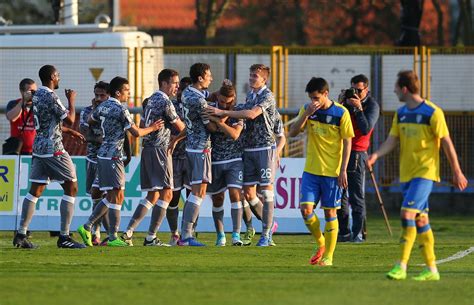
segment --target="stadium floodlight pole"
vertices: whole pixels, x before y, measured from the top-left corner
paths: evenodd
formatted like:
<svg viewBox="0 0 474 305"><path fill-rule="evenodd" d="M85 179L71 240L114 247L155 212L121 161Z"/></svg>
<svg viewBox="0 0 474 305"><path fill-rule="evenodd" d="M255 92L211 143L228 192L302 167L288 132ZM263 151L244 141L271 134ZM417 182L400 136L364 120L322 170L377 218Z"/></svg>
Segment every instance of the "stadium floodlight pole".
<svg viewBox="0 0 474 305"><path fill-rule="evenodd" d="M366 166L369 171L373 185L374 185L375 190L378 200L380 206L385 222L386 226L390 236L393 236L390 224L388 218L381 195L376 181L375 176L373 172L373 168L366 162Z"/></svg>

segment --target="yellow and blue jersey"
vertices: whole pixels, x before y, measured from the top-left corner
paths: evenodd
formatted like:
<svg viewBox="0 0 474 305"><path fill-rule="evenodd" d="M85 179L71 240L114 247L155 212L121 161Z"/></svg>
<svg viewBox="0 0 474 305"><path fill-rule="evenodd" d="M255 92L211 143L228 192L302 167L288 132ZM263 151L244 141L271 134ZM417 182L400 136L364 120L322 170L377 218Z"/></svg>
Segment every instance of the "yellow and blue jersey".
<svg viewBox="0 0 474 305"><path fill-rule="evenodd" d="M449 135L443 111L432 102L426 100L414 109L409 109L406 105L398 109L393 119L390 135L399 138L400 142L400 182L407 182L415 178L422 178L435 181L440 181L439 170L439 155L440 139Z"/></svg>
<svg viewBox="0 0 474 305"><path fill-rule="evenodd" d="M305 128L308 136L307 140L306 161L304 171L316 175L331 177L335 177L339 176L342 159L343 144L342 139L352 138L354 134L350 116L346 108L337 103L333 102L329 108L325 109L320 109L311 115L302 127ZM305 110L308 105L306 104L299 110L299 116L303 115Z"/></svg>

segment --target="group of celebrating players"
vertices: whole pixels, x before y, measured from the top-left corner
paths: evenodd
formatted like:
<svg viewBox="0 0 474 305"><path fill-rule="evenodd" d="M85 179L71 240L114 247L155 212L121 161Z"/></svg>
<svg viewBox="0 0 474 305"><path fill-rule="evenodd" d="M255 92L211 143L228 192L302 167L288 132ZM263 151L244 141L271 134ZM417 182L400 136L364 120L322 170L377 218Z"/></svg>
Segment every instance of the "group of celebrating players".
<svg viewBox="0 0 474 305"><path fill-rule="evenodd" d="M251 66L251 86L258 89L256 96L249 96L243 107L234 109L236 101L236 91L229 79L224 81L219 91L211 95L206 91L212 80L211 70L208 64L196 63L190 69L190 77L180 82L178 72L166 68L158 74L159 90L145 100L143 116L139 127L133 127L133 121L127 110L120 103L128 101L128 82L121 78L112 79L109 90L111 97L100 105L86 108L81 116L85 131L91 126L95 126L95 134L103 136L102 145L87 150L97 152L96 164L90 153L88 159L88 169L91 173L89 183L95 206L92 214L87 223L77 229L86 245L99 244L99 223L102 218L106 220L109 234L104 244L111 246L128 246L133 244L132 237L135 230L151 208L152 213L148 232L143 244L147 246L204 246L194 238L193 232L198 219L200 206L206 193L212 195L213 213L217 234L216 245L222 246L226 244L223 222L223 209L224 193L228 188L231 202L231 214L233 223L232 246L250 245L255 232L251 222L250 204L257 217L263 221L264 231L258 246L272 245L272 229L277 226L273 221L273 196L263 196L263 204L257 196L255 189L259 183L263 194L273 193L272 187L276 158L285 144L281 120L276 108L274 98L265 85L269 72L268 68L262 65ZM120 204L123 200L124 178L124 167L129 159L122 156L126 129L136 136L143 136L140 168L141 190L148 193L137 207L124 233L119 237L117 233L120 219ZM180 191L184 186L190 190L183 210L181 234L178 233L178 206ZM166 216L171 230L170 243L164 243L155 236ZM247 231L242 241L240 235L240 225L244 213ZM211 113L214 109L233 110L234 114ZM244 125L243 119L253 115L255 119L246 122L243 134L240 140ZM248 200L249 204L242 204L242 188L244 184L244 195ZM92 239L91 229L96 224L95 235ZM94 175L95 163L98 175ZM102 191L108 192L102 199ZM248 151L249 157L242 158ZM245 176L244 172L254 174ZM120 84L114 87L114 81ZM119 102L111 103L115 98ZM93 176L96 183L91 183Z"/></svg>
<svg viewBox="0 0 474 305"><path fill-rule="evenodd" d="M190 69L190 76L180 80L177 72L166 68L158 74L159 90L143 102L144 112L139 126L135 126L132 117L123 104L129 100L130 87L127 79L116 76L110 83L100 82L95 85L93 103L81 112L80 128L87 140L87 189L94 202L93 211L87 222L77 229L85 245L131 246L133 231L152 208L150 225L144 242L145 246L204 246L194 237L194 229L198 219L200 206L206 193L212 195L214 220L217 233L216 246L226 245L223 222L225 190L229 191L233 225L232 246L250 245L255 234L252 222L252 213L262 221L263 233L256 246L274 245L272 234L278 226L273 219L273 183L276 165L285 141L282 122L272 93L266 86L270 71L268 67L258 64L250 67L250 85L252 89L244 104L236 105L236 89L229 80L224 80L219 91L211 94L206 90L212 82L210 65L196 62ZM69 106L68 113L53 90L58 88L59 74L53 66L41 67L40 76L43 84L33 97L33 108L38 131L34 146L30 191L23 203L21 222L14 240L14 246L27 248L36 247L28 239L26 231L34 211L33 207L50 179L60 181L65 191L61 208L61 232L57 247L80 248L86 247L70 238L69 229L77 186L74 167L61 142L60 124L67 114L71 125L73 121L69 114L74 111L75 91L66 90ZM130 160L130 148L126 131L136 137L143 137L140 168L141 190L147 193L136 209L125 232L118 237L121 205L124 198L125 179L124 170ZM183 209L181 235L178 231L178 203L182 187L186 187L190 190ZM155 236L166 215L171 231L170 243L164 243ZM100 224L107 228L108 236L100 242ZM244 237L240 236L242 217L247 227ZM43 145L49 147L48 153L39 153ZM257 197L257 186L261 196Z"/></svg>
<svg viewBox="0 0 474 305"><path fill-rule="evenodd" d="M61 230L57 245L61 248L82 248L100 244L114 247L131 246L134 231L151 208L152 213L148 231L143 243L147 246L205 246L194 236L200 208L206 193L212 196L213 207L212 212L217 234L216 246L226 246L223 219L225 190L229 192L233 227L231 245L236 246L250 245L255 234L252 222L252 213L262 222L262 232L256 246L274 246L273 235L278 226L274 219L274 197L273 184L277 165L286 140L274 96L266 86L271 70L263 64L255 64L250 67L249 83L251 90L242 104L236 104L236 89L229 80L224 80L220 89L211 95L207 90L213 80L210 65L198 62L190 67L189 77L180 79L176 70L164 69L158 75L159 90L144 101L140 125L136 126L124 103L129 100L130 88L127 78L116 77L108 84L102 81L96 84L92 104L81 112L80 128L87 140L87 189L94 202L93 212L87 221L77 229L85 244L74 241L69 233L77 187L76 173L70 157L62 146L61 122L74 123L76 92L66 89L69 111L63 105L54 91L59 85L59 74L54 66L46 65L39 70L42 85L33 96L33 109L37 135L34 142L30 179L31 187L23 202L20 225L13 241L15 247L34 248L26 233L39 197L50 180L61 181L64 191L60 209ZM415 280L439 280L434 253L434 239L428 220L428 198L434 181L439 181L439 148L441 143L453 170L453 183L462 191L468 184L462 172L441 109L431 102L420 98L418 79L413 71L403 71L398 74L395 91L400 101L405 103L395 115L389 137L379 149L368 157L367 164L371 167L378 158L393 150L400 140L400 177L403 184L401 259L387 275L390 279L405 280L408 260L417 234L427 267ZM331 266L338 236L337 210L341 204L341 192L347 185L347 169L354 133L350 114L344 106L329 99L329 85L325 79L313 77L305 87L310 101L302 107L288 134L292 137L305 130L308 134L306 160L300 192L300 207L305 224L317 242L316 250L310 261L311 265ZM141 190L147 194L137 207L125 231L119 237L120 214L125 185L125 168L131 160L127 132L136 137L143 137L140 168ZM166 216L171 232L169 244L163 242L155 236ZM182 215L181 232L178 231L178 203L183 186L189 189ZM314 208L320 201L325 217L324 235ZM108 237L101 241L100 235L101 223L107 229ZM242 218L247 228L244 236L240 235Z"/></svg>

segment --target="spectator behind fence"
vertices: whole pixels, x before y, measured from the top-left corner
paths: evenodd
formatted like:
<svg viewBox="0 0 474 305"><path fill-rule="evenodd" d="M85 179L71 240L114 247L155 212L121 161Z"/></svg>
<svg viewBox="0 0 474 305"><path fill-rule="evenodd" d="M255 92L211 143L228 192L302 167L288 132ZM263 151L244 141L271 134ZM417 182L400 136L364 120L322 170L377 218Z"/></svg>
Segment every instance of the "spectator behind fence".
<svg viewBox="0 0 474 305"><path fill-rule="evenodd" d="M21 145L20 153L23 155L31 155L33 142L36 134L33 114L31 110L32 104L32 98L37 88L36 84L32 79L26 78L20 81L19 87L21 98L8 102L6 109L6 116L10 123L10 138L17 138L20 140L16 146L15 149ZM5 154L14 154L14 151L5 151L5 148L3 152Z"/></svg>
<svg viewBox="0 0 474 305"><path fill-rule="evenodd" d="M370 144L370 139L375 125L379 117L380 108L374 98L370 96L368 79L364 74L354 76L351 80L351 88L342 91L339 100L349 111L355 135L352 139L351 153L347 169L348 188L343 191L341 202L341 208L338 212L339 230L338 242L345 242L350 241L355 242L364 242L366 237L363 228L366 215L365 190L365 163L367 159L367 151ZM349 203L352 210L352 228L349 228Z"/></svg>

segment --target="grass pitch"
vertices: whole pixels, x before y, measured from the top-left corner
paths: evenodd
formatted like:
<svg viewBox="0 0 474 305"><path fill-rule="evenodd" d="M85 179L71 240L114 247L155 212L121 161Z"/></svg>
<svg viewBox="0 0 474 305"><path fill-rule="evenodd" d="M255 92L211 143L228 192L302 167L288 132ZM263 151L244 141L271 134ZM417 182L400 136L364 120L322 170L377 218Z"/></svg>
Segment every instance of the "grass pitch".
<svg viewBox="0 0 474 305"><path fill-rule="evenodd" d="M12 232L0 232L0 305L41 304L65 304L69 305L104 304L247 304L378 304L431 304L474 304L474 252L463 258L439 265L442 281L421 283L410 280L399 282L387 280L384 275L390 268L399 255L398 239L399 221L392 217L392 225L397 235L389 239L383 222L370 217L368 229L369 233L368 242L361 244L339 243L336 249L333 267L315 267L308 264L315 244L309 235L275 235L276 247L265 248L249 247L214 247L215 234L200 234L198 238L210 246L203 248L175 247L171 248L156 247L150 248L141 247L144 234L136 234L134 248L118 248L96 247L83 250L68 250L56 248L56 238L49 238L47 233L33 233L33 241L41 247L36 250L14 249L11 244ZM470 217L451 218L432 217L432 225L435 234L437 259L442 259L474 246L474 220ZM410 262L409 277L421 272L421 256L416 245ZM163 241L168 241L168 233L162 233L158 235Z"/></svg>

